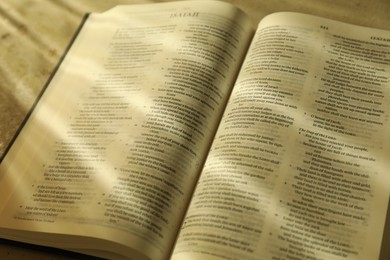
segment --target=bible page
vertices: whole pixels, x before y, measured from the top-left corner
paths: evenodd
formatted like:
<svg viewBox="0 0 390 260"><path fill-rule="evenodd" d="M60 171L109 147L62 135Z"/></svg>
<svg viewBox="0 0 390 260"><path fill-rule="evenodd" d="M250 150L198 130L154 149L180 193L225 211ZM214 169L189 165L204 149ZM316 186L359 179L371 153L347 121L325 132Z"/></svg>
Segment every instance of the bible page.
<svg viewBox="0 0 390 260"><path fill-rule="evenodd" d="M249 19L238 9L225 3L205 1L119 6L102 14L90 14L77 37L19 135L0 165L0 232L2 237L100 255L104 247L118 254L140 258L140 251L149 258L165 258L169 255L222 113L253 33ZM95 238L110 241L105 246ZM102 255L109 258L118 255ZM84 236L84 240L74 236Z"/></svg>
<svg viewBox="0 0 390 260"><path fill-rule="evenodd" d="M172 259L189 259L196 256L208 259L222 257L228 259L362 259L378 259L389 196L390 182L389 138L390 92L390 32L354 26L316 17L291 13L278 13L266 17L259 25L228 104L188 211Z"/></svg>

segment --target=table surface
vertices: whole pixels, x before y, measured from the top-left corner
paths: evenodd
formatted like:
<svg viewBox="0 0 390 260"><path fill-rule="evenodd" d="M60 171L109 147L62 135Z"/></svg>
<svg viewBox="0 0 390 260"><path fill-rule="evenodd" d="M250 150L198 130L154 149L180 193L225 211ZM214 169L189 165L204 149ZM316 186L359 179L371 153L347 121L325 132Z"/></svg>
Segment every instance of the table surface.
<svg viewBox="0 0 390 260"><path fill-rule="evenodd" d="M88 12L100 12L108 9L118 4L136 4L166 1L140 0L80 0L76 1L58 0L0 0L0 131L0 155L4 153L7 146L41 90L81 21L84 14ZM283 0L278 1L266 0L229 0L246 12L256 25L266 14L281 11L293 11L311 14L364 26L390 30L390 0L350 0L346 1L334 0ZM0 259L65 259L78 258L78 255L58 250L34 246L0 239ZM387 252L383 253L383 259L390 259L390 247L386 247ZM390 244L389 233L386 231L385 244Z"/></svg>

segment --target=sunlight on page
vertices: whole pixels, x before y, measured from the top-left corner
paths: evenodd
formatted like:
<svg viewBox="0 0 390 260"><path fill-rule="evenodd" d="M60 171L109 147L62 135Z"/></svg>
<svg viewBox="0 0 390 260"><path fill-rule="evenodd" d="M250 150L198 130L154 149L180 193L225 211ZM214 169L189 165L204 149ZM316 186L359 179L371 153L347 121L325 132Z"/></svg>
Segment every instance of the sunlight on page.
<svg viewBox="0 0 390 260"><path fill-rule="evenodd" d="M387 105L389 101L389 44L375 42L370 34L380 32L295 13L277 13L263 19L247 50L252 33L249 19L238 10L222 2L208 1L200 3L179 2L146 6L119 6L103 14L91 14L24 128L0 166L0 189L4 195L0 199L0 232L3 237L69 249L108 258L123 256L157 259L192 259L196 258L261 259L281 258L334 260L377 257L389 191L388 167L389 142L385 137L389 129Z"/></svg>
<svg viewBox="0 0 390 260"><path fill-rule="evenodd" d="M384 114L385 107L384 92L386 88L379 88L376 83L358 80L359 71L371 67L371 77L376 79L389 78L381 60L360 60L351 53L354 45L367 52L371 46L369 34L362 40L352 39L362 33L358 27L354 32L348 27L349 35L338 36L338 24L308 16L286 13L272 15L262 21L254 37L229 101L184 222L173 256L177 259L208 256L225 258L252 259L288 258L295 259L366 259L379 253L380 242L386 210L376 205L387 205L389 179L387 175L388 163L385 155L389 148L389 142L384 148L385 124L387 120ZM365 115L363 108L376 115ZM388 47L383 46L383 53L387 53ZM333 33L328 33L328 27L333 29ZM383 180L386 185L377 185Z"/></svg>
<svg viewBox="0 0 390 260"><path fill-rule="evenodd" d="M149 7L130 6L117 7L101 15L92 14L87 21L49 85L7 158L18 161L3 165L13 172L22 172L17 177L26 190L23 195L11 193L18 182L8 177L10 202L0 206L9 208L0 224L37 231L91 237L110 240L119 247L131 246L120 253L136 250L152 257L169 256L183 216L225 105L252 32L249 21L241 12L231 6L210 2L195 8L193 3L181 3ZM71 238L65 236L62 247L68 249L86 246L72 244ZM221 7L225 10L215 15L208 5ZM33 238L25 235L29 242Z"/></svg>

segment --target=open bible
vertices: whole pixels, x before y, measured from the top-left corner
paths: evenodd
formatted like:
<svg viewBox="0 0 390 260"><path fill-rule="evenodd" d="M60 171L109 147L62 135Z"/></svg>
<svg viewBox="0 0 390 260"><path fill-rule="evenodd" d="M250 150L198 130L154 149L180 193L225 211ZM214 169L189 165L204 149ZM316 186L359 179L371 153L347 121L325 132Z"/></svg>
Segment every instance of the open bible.
<svg viewBox="0 0 390 260"><path fill-rule="evenodd" d="M232 5L215 1L186 1L160 4L118 6L106 12L88 14L56 70L1 160L0 169L0 237L108 258L159 259L376 259L380 257L386 221L390 188L390 32L357 26L298 13L275 13L264 18L256 28L242 11Z"/></svg>

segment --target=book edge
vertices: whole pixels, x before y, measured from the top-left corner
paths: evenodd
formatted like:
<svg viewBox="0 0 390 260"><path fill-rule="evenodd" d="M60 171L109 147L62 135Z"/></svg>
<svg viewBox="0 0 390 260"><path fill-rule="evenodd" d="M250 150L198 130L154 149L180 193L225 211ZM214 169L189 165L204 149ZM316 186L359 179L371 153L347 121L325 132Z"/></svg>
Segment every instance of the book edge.
<svg viewBox="0 0 390 260"><path fill-rule="evenodd" d="M70 49L73 45L76 39L83 27L86 21L90 15L90 13L88 13L84 15L82 20L80 24L71 39L63 54L61 56L58 62L47 80L44 85L41 91L40 91L33 104L27 113L21 124L18 128L14 135L1 156L0 157L0 164L2 163L11 148L24 127L28 121L35 108L54 77L66 56Z"/></svg>

